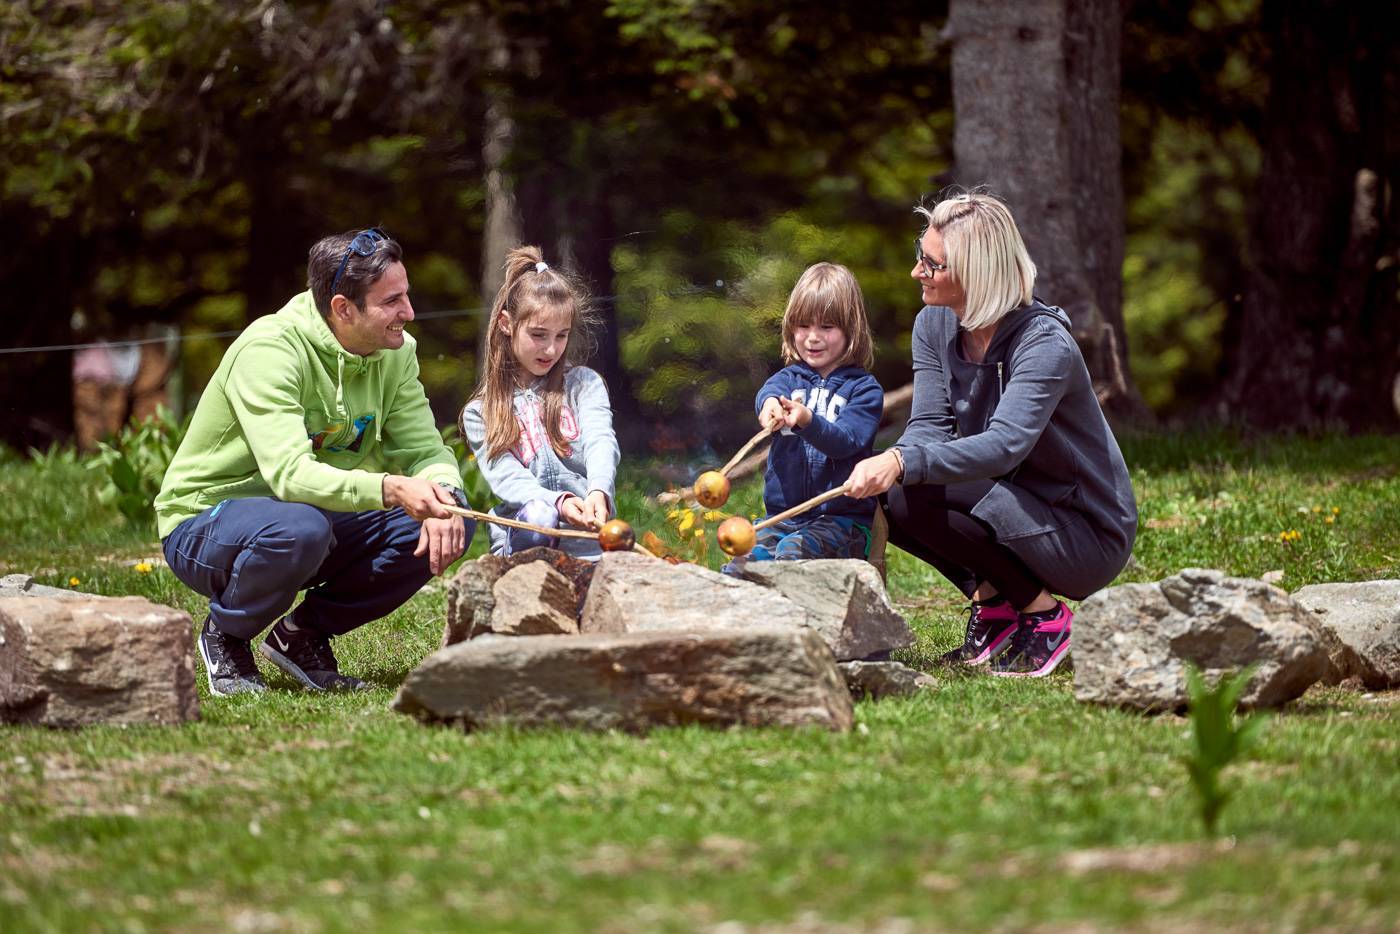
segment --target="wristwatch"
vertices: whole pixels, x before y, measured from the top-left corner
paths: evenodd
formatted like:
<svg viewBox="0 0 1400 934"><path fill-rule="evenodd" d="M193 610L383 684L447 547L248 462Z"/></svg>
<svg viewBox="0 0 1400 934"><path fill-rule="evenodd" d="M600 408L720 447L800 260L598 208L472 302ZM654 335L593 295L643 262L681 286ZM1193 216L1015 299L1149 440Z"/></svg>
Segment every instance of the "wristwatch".
<svg viewBox="0 0 1400 934"><path fill-rule="evenodd" d="M458 487L445 483L439 482L439 486L449 491L452 496L454 503L459 507L465 509L471 509L470 503L464 491Z"/></svg>

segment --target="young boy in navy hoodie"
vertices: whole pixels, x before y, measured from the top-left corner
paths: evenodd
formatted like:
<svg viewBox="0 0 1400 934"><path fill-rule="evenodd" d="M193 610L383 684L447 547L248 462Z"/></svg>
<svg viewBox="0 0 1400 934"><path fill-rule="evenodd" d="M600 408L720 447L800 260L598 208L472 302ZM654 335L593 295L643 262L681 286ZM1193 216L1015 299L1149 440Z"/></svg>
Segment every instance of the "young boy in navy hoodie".
<svg viewBox="0 0 1400 934"><path fill-rule="evenodd" d="M860 286L846 266L821 262L807 269L792 290L782 321L782 355L788 365L767 380L756 396L755 407L760 425L779 432L770 449L765 477L765 506L769 517L845 483L855 463L873 455L872 445L883 410L883 389L866 368L873 363L873 344ZM876 498L853 499L843 496L761 531L747 560L789 560L809 558L864 558L868 554L870 529L876 507ZM725 571L737 572L745 558L726 565Z"/></svg>

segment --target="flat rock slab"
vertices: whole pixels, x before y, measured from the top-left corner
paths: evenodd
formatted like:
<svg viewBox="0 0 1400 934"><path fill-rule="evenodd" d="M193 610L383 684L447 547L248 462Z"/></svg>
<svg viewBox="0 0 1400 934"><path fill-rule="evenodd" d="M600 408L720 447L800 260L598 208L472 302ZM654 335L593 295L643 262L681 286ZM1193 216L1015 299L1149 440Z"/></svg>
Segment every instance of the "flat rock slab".
<svg viewBox="0 0 1400 934"><path fill-rule="evenodd" d="M818 727L835 731L849 731L854 720L850 695L828 648L813 631L797 628L754 628L745 630L701 632L652 632L471 640L439 650L410 673L392 706L426 721L457 723L467 730L502 725L644 732L656 727L681 725Z"/></svg>
<svg viewBox="0 0 1400 934"><path fill-rule="evenodd" d="M885 661L880 662L851 661L837 663L853 698L878 700L890 697L912 696L926 690L931 690L937 686L936 678L897 662Z"/></svg>
<svg viewBox="0 0 1400 934"><path fill-rule="evenodd" d="M1312 614L1282 590L1257 580L1228 577L1218 570L1186 569L1157 583L1120 585L1095 594L1082 603L1074 621L1074 687L1077 700L1151 711L1181 710L1186 705L1185 664L1193 661L1212 681L1218 674L1253 664L1258 666L1240 701L1243 707L1274 707L1296 698L1329 672L1327 638Z"/></svg>
<svg viewBox="0 0 1400 934"><path fill-rule="evenodd" d="M672 565L637 553L605 553L598 563L579 624L581 632L635 632L665 630L707 631L764 626L807 627L821 636L838 660L855 659L912 644L914 637L906 622L890 606L877 571L866 562L851 560L773 562L751 563L740 579L691 564Z"/></svg>
<svg viewBox="0 0 1400 934"><path fill-rule="evenodd" d="M1357 676L1368 689L1379 690L1400 687L1400 579L1363 582L1307 585L1293 594L1293 598L1316 615L1321 626L1335 636L1339 645L1329 651L1339 680Z"/></svg>
<svg viewBox="0 0 1400 934"><path fill-rule="evenodd" d="M136 597L79 597L0 597L0 722L75 727L99 724L173 724L199 719L191 620L186 613Z"/></svg>
<svg viewBox="0 0 1400 934"><path fill-rule="evenodd" d="M856 660L914 644L915 636L905 619L892 607L878 570L867 561L853 559L811 559L807 560L747 562L741 572L741 578L780 593L806 611L806 625L819 633L839 660Z"/></svg>
<svg viewBox="0 0 1400 934"><path fill-rule="evenodd" d="M98 595L35 584L32 576L24 574L11 574L0 578L0 598L15 597L48 597L56 599L72 599L91 598Z"/></svg>

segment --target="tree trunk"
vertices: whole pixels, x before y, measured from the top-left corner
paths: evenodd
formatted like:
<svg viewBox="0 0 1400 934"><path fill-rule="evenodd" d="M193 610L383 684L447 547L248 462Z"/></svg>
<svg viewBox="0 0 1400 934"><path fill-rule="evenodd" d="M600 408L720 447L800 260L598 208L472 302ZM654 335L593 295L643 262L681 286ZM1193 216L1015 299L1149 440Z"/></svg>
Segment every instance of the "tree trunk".
<svg viewBox="0 0 1400 934"><path fill-rule="evenodd" d="M1105 410L1118 418L1144 418L1148 413L1131 378L1121 305L1124 230L1119 113L1122 10L1117 0L952 0L944 38L952 44L952 80L955 115L955 178L966 187L984 184L1009 203L1038 270L1036 295L1067 310Z"/></svg>
<svg viewBox="0 0 1400 934"><path fill-rule="evenodd" d="M72 221L42 218L25 205L0 205L0 218L6 230L25 231L23 250L13 249L0 258L0 282L6 294L18 299L23 307L9 314L6 346L25 347L61 345L73 342L72 318L78 301L75 284L88 281L84 269L89 251ZM0 441L23 451L26 447L46 448L49 444L70 438L73 427L73 350L0 355L5 374L0 381Z"/></svg>
<svg viewBox="0 0 1400 934"><path fill-rule="evenodd" d="M1395 60L1381 8L1330 1L1303 19L1287 3L1267 2L1263 11L1264 30L1272 50L1269 97L1261 140L1264 157L1251 215L1250 269L1237 345L1224 395L1227 414L1257 427L1322 426L1370 427L1396 424L1390 396L1398 362L1395 264L1377 263L1395 244L1394 208L1386 206L1396 178L1396 165L1385 160L1385 83L1395 77Z"/></svg>
<svg viewBox="0 0 1400 934"><path fill-rule="evenodd" d="M522 224L515 196L515 182L508 164L513 152L516 130L505 88L488 88L483 130L482 159L484 171L485 203L481 265L481 299L483 307L488 313L504 280L504 264L506 252L522 243ZM494 22L489 22L485 28L488 69L494 73L504 73L510 64L510 52L505 37ZM483 313L479 360L485 360L485 338L488 331L487 315Z"/></svg>

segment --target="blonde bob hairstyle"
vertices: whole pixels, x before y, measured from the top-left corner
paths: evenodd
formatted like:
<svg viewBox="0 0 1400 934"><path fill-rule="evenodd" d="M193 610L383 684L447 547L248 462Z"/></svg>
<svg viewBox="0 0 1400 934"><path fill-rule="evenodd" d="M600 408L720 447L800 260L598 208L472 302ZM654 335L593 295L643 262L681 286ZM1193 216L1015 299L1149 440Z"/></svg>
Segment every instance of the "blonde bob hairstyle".
<svg viewBox="0 0 1400 934"><path fill-rule="evenodd" d="M980 190L944 196L932 209L922 206L915 208L943 238L949 275L965 290L966 302L960 326L968 330L976 330L994 325L1010 311L1029 303L1032 299L1036 270L1010 211L1002 201Z"/></svg>
<svg viewBox="0 0 1400 934"><path fill-rule="evenodd" d="M545 263L539 246L521 246L508 252L505 264L505 277L493 303L486 326L485 359L473 399L482 399L488 456L492 460L503 455L520 440L521 428L513 409L514 393L528 373L515 357L512 346L515 334L543 314L558 310L568 312L570 332L566 350L535 389L543 404L542 418L550 446L563 458L569 448L559 425L565 401L565 368L582 363L592 352L596 319L586 287L575 277ZM458 417L465 437L464 417Z"/></svg>
<svg viewBox="0 0 1400 934"><path fill-rule="evenodd" d="M873 365L873 343L862 292L854 275L844 265L822 262L810 266L797 281L789 298L782 321L782 355L785 363L792 364L802 357L796 345L795 334L797 327L830 324L840 328L846 338L846 351L837 366L858 365L868 369Z"/></svg>

